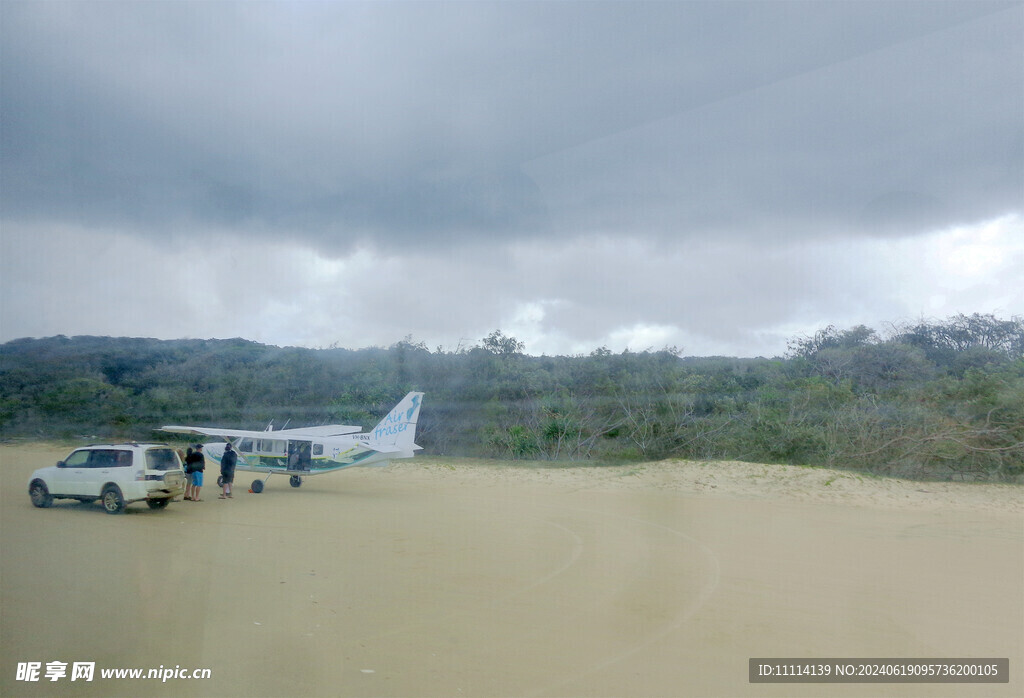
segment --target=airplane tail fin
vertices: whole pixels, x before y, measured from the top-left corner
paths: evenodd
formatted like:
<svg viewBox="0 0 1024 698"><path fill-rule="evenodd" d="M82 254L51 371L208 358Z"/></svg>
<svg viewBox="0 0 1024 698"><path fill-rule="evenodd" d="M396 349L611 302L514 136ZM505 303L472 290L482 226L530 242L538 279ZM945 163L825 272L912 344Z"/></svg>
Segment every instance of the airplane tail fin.
<svg viewBox="0 0 1024 698"><path fill-rule="evenodd" d="M373 439L383 445L389 445L407 452L410 457L413 451L421 448L414 443L416 425L424 392L409 392L372 431Z"/></svg>

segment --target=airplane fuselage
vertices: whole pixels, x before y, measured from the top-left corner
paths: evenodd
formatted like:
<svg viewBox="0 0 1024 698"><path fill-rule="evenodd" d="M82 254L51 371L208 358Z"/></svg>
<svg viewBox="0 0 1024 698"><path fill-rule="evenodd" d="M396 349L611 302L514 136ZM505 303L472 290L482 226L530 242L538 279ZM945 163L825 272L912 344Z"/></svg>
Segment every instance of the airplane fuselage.
<svg viewBox="0 0 1024 698"><path fill-rule="evenodd" d="M266 438L237 438L232 441L237 457L236 469L241 471L294 473L305 477L355 466L386 465L392 459L412 457L414 453L401 451L383 453L361 445L371 441L371 434L359 434L336 438L327 438L319 440L273 438L273 432L266 432ZM204 444L204 453L207 460L219 465L225 449L225 441Z"/></svg>

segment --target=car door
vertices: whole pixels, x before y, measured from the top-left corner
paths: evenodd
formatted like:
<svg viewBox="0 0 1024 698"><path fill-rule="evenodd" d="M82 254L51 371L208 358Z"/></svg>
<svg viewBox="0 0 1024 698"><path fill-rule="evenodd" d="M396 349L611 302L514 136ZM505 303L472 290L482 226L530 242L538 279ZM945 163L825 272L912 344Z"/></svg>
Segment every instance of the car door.
<svg viewBox="0 0 1024 698"><path fill-rule="evenodd" d="M88 479L90 454L88 450L73 451L54 472L53 481L46 484L52 495L79 495L84 494L85 483Z"/></svg>
<svg viewBox="0 0 1024 698"><path fill-rule="evenodd" d="M131 478L132 452L128 450L118 449L97 449L90 452L88 481L83 484L83 490L81 494L98 497L100 496L102 487L105 483L113 481L118 483Z"/></svg>

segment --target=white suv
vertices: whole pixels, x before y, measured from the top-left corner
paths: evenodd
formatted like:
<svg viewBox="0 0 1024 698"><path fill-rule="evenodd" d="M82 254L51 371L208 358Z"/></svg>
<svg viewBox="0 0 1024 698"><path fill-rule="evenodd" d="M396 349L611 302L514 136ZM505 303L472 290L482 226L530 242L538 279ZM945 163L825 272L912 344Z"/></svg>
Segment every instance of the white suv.
<svg viewBox="0 0 1024 698"><path fill-rule="evenodd" d="M100 498L106 511L112 514L122 513L129 503L145 500L151 509L162 509L175 497L183 494L184 474L179 456L171 447L164 444L125 443L92 445L74 450L68 457L53 466L36 470L29 480L29 495L35 507L50 507L54 498L68 498L90 503Z"/></svg>

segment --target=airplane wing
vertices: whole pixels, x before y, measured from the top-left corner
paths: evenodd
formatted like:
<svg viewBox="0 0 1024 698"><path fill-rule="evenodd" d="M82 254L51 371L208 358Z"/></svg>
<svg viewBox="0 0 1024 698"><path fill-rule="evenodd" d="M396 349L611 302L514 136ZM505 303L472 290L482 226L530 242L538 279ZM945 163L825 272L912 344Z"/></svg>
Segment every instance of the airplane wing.
<svg viewBox="0 0 1024 698"><path fill-rule="evenodd" d="M301 440L319 439L350 434L362 431L362 427L343 425L329 425L318 427L312 427L267 431L240 430L206 427L182 426L163 426L160 430L165 432L240 438L250 438L280 440L286 440L290 439Z"/></svg>
<svg viewBox="0 0 1024 698"><path fill-rule="evenodd" d="M159 428L162 431L174 433L191 434L213 436L229 438L247 438L275 440L286 440L288 436L280 437L276 436L284 432L272 432L215 428L205 427L183 426L176 426L172 425Z"/></svg>
<svg viewBox="0 0 1024 698"><path fill-rule="evenodd" d="M287 429L263 433L278 435L284 435L289 438L304 437L322 438L327 437L344 435L363 431L361 426L340 425L325 425L314 427L306 427Z"/></svg>
<svg viewBox="0 0 1024 698"><path fill-rule="evenodd" d="M228 439L247 438L278 441L322 439L335 435L344 435L338 433L337 429L352 429L348 432L361 431L361 427L348 427L344 425L330 425L322 427L289 429L274 431L262 431L174 425L162 426L159 431L174 433L201 435ZM390 444L384 444L368 440L356 440L352 446L385 454L406 452L410 449ZM412 443L411 450L422 450L420 446Z"/></svg>

